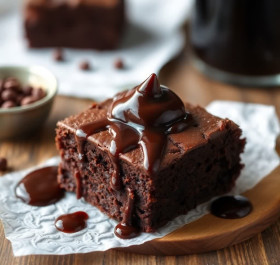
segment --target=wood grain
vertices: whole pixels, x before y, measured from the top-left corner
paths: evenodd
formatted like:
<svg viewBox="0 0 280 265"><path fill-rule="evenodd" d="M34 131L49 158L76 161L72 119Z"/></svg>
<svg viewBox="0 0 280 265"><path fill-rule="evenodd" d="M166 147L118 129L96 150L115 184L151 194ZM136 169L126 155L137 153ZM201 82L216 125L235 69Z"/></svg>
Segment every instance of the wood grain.
<svg viewBox="0 0 280 265"><path fill-rule="evenodd" d="M263 232L244 242L221 250L198 254L194 254L182 256L161 256L134 254L122 251L113 250L102 252L79 255L53 256L41 256L13 257L10 242L5 239L2 225L0 225L0 265L87 265L94 264L113 265L117 264L154 265L188 264L193 265L215 265L219 264L232 265L260 265L265 264L272 265L276 265L280 264L280 219L278 221ZM204 106L214 99L220 99L235 100L249 102L255 102L275 105L279 115L280 113L280 90L276 88L259 89L249 88L241 88L218 83L206 78L199 73L188 64L186 59L188 55L180 55L180 57L168 64L161 73L160 78L162 82L169 86L179 94L185 100ZM51 115L47 122L41 130L33 134L27 139L22 139L11 141L4 141L0 142L0 156L7 156L12 170L18 170L35 165L57 154L54 144L54 135L55 123L60 119L67 116L72 113L77 113L90 104L90 101L63 97L58 97L56 101Z"/></svg>

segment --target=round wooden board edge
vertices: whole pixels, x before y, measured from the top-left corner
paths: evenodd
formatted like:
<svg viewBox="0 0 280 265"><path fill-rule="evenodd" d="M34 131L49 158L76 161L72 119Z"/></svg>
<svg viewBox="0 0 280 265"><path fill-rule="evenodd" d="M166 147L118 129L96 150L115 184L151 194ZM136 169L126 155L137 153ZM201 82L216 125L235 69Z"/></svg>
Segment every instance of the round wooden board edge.
<svg viewBox="0 0 280 265"><path fill-rule="evenodd" d="M239 243L248 239L262 231L277 220L280 215L280 166L275 169L253 188L243 193L252 203L254 208L251 214L244 218L240 219L226 219L218 218L210 214L208 214L193 222L182 227L162 238L146 242L140 245L135 245L124 248L116 248L119 250L141 254L154 255L182 255L199 253L212 251L220 249Z"/></svg>

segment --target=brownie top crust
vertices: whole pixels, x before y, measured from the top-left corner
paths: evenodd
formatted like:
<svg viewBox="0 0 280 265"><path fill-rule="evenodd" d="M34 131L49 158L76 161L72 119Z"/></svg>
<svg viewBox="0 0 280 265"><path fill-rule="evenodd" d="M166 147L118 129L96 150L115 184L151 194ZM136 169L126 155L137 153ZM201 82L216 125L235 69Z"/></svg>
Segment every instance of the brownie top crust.
<svg viewBox="0 0 280 265"><path fill-rule="evenodd" d="M124 0L25 0L25 2L27 5L36 6L40 6L53 7L58 6L64 4L71 6L76 6L81 4L86 5L93 6L108 7L113 7L117 5Z"/></svg>
<svg viewBox="0 0 280 265"><path fill-rule="evenodd" d="M169 134L166 149L160 166L160 170L165 168L175 161L183 156L188 152L205 144L212 139L214 139L230 129L238 129L238 127L235 123L228 119L222 119L208 113L206 110L199 106L194 106L188 103L185 103L185 110L190 113L192 117L192 122L186 129L181 132L173 134ZM98 121L107 116L107 113L112 103L112 98L100 103L93 104L92 107L77 115L71 116L62 121L58 122L58 126L66 129L75 134L79 127L86 123ZM106 152L109 152L112 137L108 130L104 130L89 136L87 140L97 145ZM143 161L144 157L141 149L138 145L138 147L126 153L120 155L120 159L127 161L137 168L143 168Z"/></svg>

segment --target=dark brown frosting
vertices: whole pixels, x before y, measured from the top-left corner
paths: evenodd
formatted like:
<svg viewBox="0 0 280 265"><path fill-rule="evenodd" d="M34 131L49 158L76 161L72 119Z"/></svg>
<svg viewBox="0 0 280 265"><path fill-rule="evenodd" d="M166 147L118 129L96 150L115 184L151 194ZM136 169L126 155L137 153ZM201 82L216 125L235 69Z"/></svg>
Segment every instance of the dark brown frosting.
<svg viewBox="0 0 280 265"><path fill-rule="evenodd" d="M234 123L226 119L221 119L210 114L201 107L195 106L185 103L185 110L191 113L193 122L188 129L175 134L167 134L168 139L164 155L161 162L160 169L161 170L170 166L169 165L186 154L186 153L203 145L213 138L219 137L220 133L222 133L222 127L226 126L235 128L237 126ZM66 131L70 131L75 134L78 128L84 124L92 122L96 122L107 116L107 113L112 103L112 99L109 99L104 102L95 104L90 108L77 115L71 116L58 123L58 126L65 128ZM107 129L91 135L87 138L87 141L96 145L105 152L109 152L112 139L112 136ZM140 146L137 146L137 148L133 149L128 152L120 154L120 159L129 163L138 168L143 168L144 157ZM152 178L158 175L150 175Z"/></svg>

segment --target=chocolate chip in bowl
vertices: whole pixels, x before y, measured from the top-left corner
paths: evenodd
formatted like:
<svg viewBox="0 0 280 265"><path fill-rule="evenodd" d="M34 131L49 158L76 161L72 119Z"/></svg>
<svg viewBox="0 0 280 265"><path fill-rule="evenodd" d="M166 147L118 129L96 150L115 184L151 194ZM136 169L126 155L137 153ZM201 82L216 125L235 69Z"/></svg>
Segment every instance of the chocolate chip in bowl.
<svg viewBox="0 0 280 265"><path fill-rule="evenodd" d="M8 77L6 78L0 79L0 83L2 84L2 88L0 94L1 101L0 108L10 108L18 106L22 106L30 104L35 102L41 99L46 96L46 91L40 87L36 87L31 85L22 85L20 81L16 78L12 77Z"/></svg>
<svg viewBox="0 0 280 265"><path fill-rule="evenodd" d="M57 91L57 81L53 74L43 67L35 66L31 67L17 66L9 66L5 67L3 65L0 69L0 122L1 126L0 135L0 139L4 139L29 135L36 131L44 122L48 116L55 96Z"/></svg>

